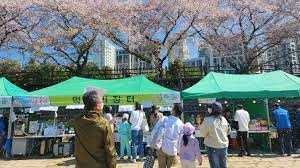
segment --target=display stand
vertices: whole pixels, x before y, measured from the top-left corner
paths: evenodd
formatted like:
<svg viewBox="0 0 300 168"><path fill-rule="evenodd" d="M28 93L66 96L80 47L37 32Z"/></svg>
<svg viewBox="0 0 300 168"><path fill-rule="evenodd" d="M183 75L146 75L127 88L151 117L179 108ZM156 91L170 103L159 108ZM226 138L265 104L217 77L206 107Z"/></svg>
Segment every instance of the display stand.
<svg viewBox="0 0 300 168"><path fill-rule="evenodd" d="M33 153L34 148L35 148L39 145L34 145L39 141L45 141L51 139L57 139L70 138L75 137L75 134L64 134L64 135L46 136L27 136L13 137L12 142L12 156L16 155L31 156ZM53 145L51 145L50 148L53 148ZM43 153L42 156L44 153L43 151Z"/></svg>
<svg viewBox="0 0 300 168"><path fill-rule="evenodd" d="M64 150L64 156L69 155L70 153L72 141L75 136L72 131L66 130L65 123L58 124L57 116L57 112L58 108L49 108L50 106L38 109L39 112L36 111L35 114L31 114L36 118L31 121L29 116L26 117L26 121L23 123L30 123L26 127L29 131L18 133L11 137L12 145L11 152L11 156L20 155L25 157L34 155L39 154L39 155L52 154L57 157L57 150L55 154L54 152L58 144L59 148L63 146L69 146ZM52 116L52 112L55 112L54 119L49 119L49 115ZM10 132L20 131L17 128L15 124L15 130L11 130ZM18 120L16 121L21 121L18 115ZM47 117L43 119L43 116ZM38 122L35 124L33 123Z"/></svg>

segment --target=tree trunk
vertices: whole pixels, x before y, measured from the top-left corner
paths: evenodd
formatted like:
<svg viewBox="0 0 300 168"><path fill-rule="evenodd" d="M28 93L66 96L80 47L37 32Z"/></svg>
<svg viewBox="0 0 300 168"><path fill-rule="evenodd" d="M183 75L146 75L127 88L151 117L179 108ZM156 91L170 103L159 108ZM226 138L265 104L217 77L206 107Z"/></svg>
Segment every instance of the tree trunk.
<svg viewBox="0 0 300 168"><path fill-rule="evenodd" d="M157 64L156 64L154 68L156 69L157 73L156 77L157 81L162 81L163 77L164 79L164 74L163 63L160 59Z"/></svg>
<svg viewBox="0 0 300 168"><path fill-rule="evenodd" d="M246 66L240 66L237 70L236 68L236 73L239 74L250 74L251 72L249 65L244 65Z"/></svg>
<svg viewBox="0 0 300 168"><path fill-rule="evenodd" d="M80 57L84 59L80 64L80 62L79 60L76 64L75 74L76 76L80 76L83 75L84 71L84 70L86 67L88 61L88 57Z"/></svg>
<svg viewBox="0 0 300 168"><path fill-rule="evenodd" d="M83 72L83 65L77 64L75 68L74 72L76 76L81 76Z"/></svg>

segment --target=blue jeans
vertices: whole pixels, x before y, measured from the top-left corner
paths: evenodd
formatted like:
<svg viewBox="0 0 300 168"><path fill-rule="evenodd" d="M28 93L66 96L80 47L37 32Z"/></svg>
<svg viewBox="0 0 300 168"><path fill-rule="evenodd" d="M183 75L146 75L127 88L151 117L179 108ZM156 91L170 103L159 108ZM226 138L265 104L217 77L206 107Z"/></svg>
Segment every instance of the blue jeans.
<svg viewBox="0 0 300 168"><path fill-rule="evenodd" d="M138 130L133 130L131 131L132 139L132 145L133 149L132 150L132 155L133 159L136 159L137 154L139 154L139 157L142 158L144 157L144 153L143 138L143 132L142 130L136 131Z"/></svg>
<svg viewBox="0 0 300 168"><path fill-rule="evenodd" d="M292 140L291 129L279 129L277 130L278 134L278 140L279 138L280 147L281 151L280 152L282 155L286 153L289 155L291 155L292 149Z"/></svg>
<svg viewBox="0 0 300 168"><path fill-rule="evenodd" d="M227 148L220 148L220 149L208 147L208 155L210 166L212 168L227 168Z"/></svg>

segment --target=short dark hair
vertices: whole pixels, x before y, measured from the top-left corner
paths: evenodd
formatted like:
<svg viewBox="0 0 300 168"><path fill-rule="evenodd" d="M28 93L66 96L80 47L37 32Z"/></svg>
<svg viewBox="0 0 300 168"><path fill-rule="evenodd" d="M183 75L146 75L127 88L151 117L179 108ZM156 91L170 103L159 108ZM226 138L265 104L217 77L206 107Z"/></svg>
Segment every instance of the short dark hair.
<svg viewBox="0 0 300 168"><path fill-rule="evenodd" d="M160 109L158 106L154 105L151 107L151 113L149 114L154 115L155 119L156 118L158 117L158 113L156 111Z"/></svg>
<svg viewBox="0 0 300 168"><path fill-rule="evenodd" d="M155 111L160 109L158 106L154 105L152 105L151 110L153 114Z"/></svg>
<svg viewBox="0 0 300 168"><path fill-rule="evenodd" d="M275 108L279 108L280 107L280 103L275 103L274 106Z"/></svg>
<svg viewBox="0 0 300 168"><path fill-rule="evenodd" d="M239 104L237 105L238 109L243 109L244 108L242 104Z"/></svg>
<svg viewBox="0 0 300 168"><path fill-rule="evenodd" d="M212 116L217 117L222 115L223 113L222 112L223 108L221 103L217 102L214 102L214 104L213 102L211 106L212 110L212 111L209 116Z"/></svg>
<svg viewBox="0 0 300 168"><path fill-rule="evenodd" d="M90 90L92 91L88 91L85 93L84 94L82 98L83 100L85 110L89 110L88 111L92 110L96 107L97 103L101 102L101 97L98 91L94 90Z"/></svg>
<svg viewBox="0 0 300 168"><path fill-rule="evenodd" d="M142 110L142 107L140 103L136 102L135 105L135 110Z"/></svg>
<svg viewBox="0 0 300 168"><path fill-rule="evenodd" d="M182 113L182 108L181 104L177 103L175 103L173 107L173 110L175 114L175 116L180 117Z"/></svg>

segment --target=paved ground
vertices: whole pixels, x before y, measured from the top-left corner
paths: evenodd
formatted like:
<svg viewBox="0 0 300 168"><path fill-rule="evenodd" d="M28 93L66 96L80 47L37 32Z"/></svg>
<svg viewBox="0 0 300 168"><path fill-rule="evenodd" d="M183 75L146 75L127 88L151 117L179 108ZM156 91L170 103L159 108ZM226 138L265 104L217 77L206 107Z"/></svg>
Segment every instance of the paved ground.
<svg viewBox="0 0 300 168"><path fill-rule="evenodd" d="M233 156L229 157L229 168L300 168L300 155L294 155L291 157L279 157L275 155L256 155L258 156L240 158L240 157ZM60 159L40 159L20 160L16 160L6 161L0 160L0 167L3 168L74 168L74 158L64 158ZM132 164L120 163L117 168L138 168L142 167L142 163ZM200 167L208 168L208 162L207 157L204 157L204 164Z"/></svg>

